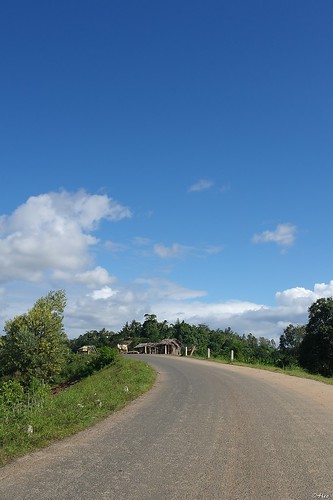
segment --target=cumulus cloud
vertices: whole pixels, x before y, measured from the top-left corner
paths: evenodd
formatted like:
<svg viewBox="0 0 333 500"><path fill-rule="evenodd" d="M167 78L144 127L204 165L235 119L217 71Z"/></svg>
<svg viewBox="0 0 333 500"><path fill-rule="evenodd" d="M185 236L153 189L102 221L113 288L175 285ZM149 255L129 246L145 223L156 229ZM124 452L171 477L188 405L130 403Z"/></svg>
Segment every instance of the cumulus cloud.
<svg viewBox="0 0 333 500"><path fill-rule="evenodd" d="M107 286L105 286L101 289L97 290L95 290L89 294L86 295L90 296L93 300L105 300L110 298L111 297L112 297L118 293L118 291L111 288Z"/></svg>
<svg viewBox="0 0 333 500"><path fill-rule="evenodd" d="M276 300L279 305L293 307L307 308L314 302L320 298L327 298L333 296L333 279L327 284L323 283L315 285L313 290L309 290L302 287L296 287L280 292L276 292Z"/></svg>
<svg viewBox="0 0 333 500"><path fill-rule="evenodd" d="M213 329L231 328L237 333L247 335L251 333L258 337L273 338L278 342L280 336L289 324L306 324L308 320L308 307L319 298L333 296L333 281L314 285L313 290L297 287L277 292L275 305L269 305L247 301L232 300L224 301L211 301L205 290L195 290L169 280L160 278L148 279L140 278L128 284L118 283L116 289L106 284L100 283L88 294L85 288L68 287L67 292L67 305L64 318L66 331L71 338L77 337L86 331L94 329L99 330L103 328L116 332L120 330L125 323L133 319L143 322L145 313L155 313L160 321L166 320L171 324L179 320L194 324L204 323ZM0 294L0 318L3 322L31 308L34 301L42 295L40 285L36 285L33 293L27 289L16 292L15 298L8 287L6 293ZM45 288L44 295L50 290Z"/></svg>
<svg viewBox="0 0 333 500"><path fill-rule="evenodd" d="M111 284L117 280L114 276L110 276L106 269L99 266L98 265L95 269L75 274L74 277L75 282L83 284L89 287L93 287Z"/></svg>
<svg viewBox="0 0 333 500"><path fill-rule="evenodd" d="M116 282L116 277L109 275L108 271L104 268L98 266L93 269L81 272L75 273L58 269L54 270L50 275L51 280L58 283L62 282L67 285L70 284L74 284L83 285L89 288L94 288L100 286L107 285Z"/></svg>
<svg viewBox="0 0 333 500"><path fill-rule="evenodd" d="M98 244L98 238L88 233L97 228L99 222L103 219L115 221L132 215L128 208L117 203L105 195L90 195L83 191L73 193L63 192L51 193L30 197L27 202L20 206L10 215L1 217L0 248L0 281L4 282L15 279L33 281L40 281L48 270L55 272L78 272L90 262L88 247Z"/></svg>
<svg viewBox="0 0 333 500"><path fill-rule="evenodd" d="M254 243L267 243L272 242L282 247L287 247L292 245L295 240L296 226L289 224L279 224L274 231L269 231L267 230L260 234L255 234L252 239Z"/></svg>
<svg viewBox="0 0 333 500"><path fill-rule="evenodd" d="M188 191L191 192L198 192L210 189L214 184L212 181L206 179L202 179L195 183L189 187Z"/></svg>
<svg viewBox="0 0 333 500"><path fill-rule="evenodd" d="M206 323L210 328L221 329L229 327L239 334L247 334L252 333L258 337L273 338L278 342L280 336L289 324L306 324L308 320L308 307L319 298L333 296L333 280L328 284L315 284L313 291L298 287L276 293L276 305L268 305L247 301L232 300L221 302L208 302L206 291L189 289L171 281L155 278L157 279L138 279L128 287L118 287L118 293L105 300L108 306L95 303L95 308L91 308L91 312L95 317L100 315L99 321L103 318L109 318L109 326L119 330L126 321L133 319L142 321L145 313L155 313L160 321L165 319L171 324L179 320L194 324ZM85 305L85 311L89 310L90 306ZM105 324L101 321L101 329ZM116 324L120 320L120 325Z"/></svg>
<svg viewBox="0 0 333 500"><path fill-rule="evenodd" d="M88 330L105 328L118 332L126 322L135 319L142 322L145 313L156 313L160 321L165 319L172 324L179 319L194 324L205 323L212 328L231 328L239 334L249 334L278 339L288 324L306 324L308 316L308 307L319 298L333 296L333 280L327 283L316 283L312 290L301 286L276 292L274 305L259 304L249 301L212 301L205 290L193 289L172 281L159 278L134 279L127 284L109 274L108 269L94 263L92 249L113 251L121 248L110 242L99 241L94 233L103 220L116 221L132 216L129 209L115 202L106 195L90 195L83 191L75 193L50 193L32 197L11 214L0 216L0 284L0 319L2 323L30 309L38 298L56 288L66 288L67 302L65 313L65 328L70 338L77 337ZM151 257L152 251L162 259L193 254L201 257L218 253L223 248L214 246L197 249L176 243L169 246L161 244L153 246L152 241L145 238L137 238L131 242L137 249L150 247L146 254ZM281 224L273 231L266 231L253 239L257 242L273 242L283 247L289 247L294 241L296 227L289 224Z"/></svg>

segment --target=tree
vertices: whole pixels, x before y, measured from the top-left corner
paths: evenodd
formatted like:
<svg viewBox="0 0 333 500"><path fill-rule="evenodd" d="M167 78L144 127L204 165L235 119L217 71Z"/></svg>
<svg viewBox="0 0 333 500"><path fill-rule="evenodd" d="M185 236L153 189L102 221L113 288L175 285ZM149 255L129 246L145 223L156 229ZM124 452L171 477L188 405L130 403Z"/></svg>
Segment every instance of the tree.
<svg viewBox="0 0 333 500"><path fill-rule="evenodd" d="M142 333L142 327L141 323L135 320L132 320L130 324L127 321L125 324L122 328L117 335L118 335L118 338L124 338L122 339L131 338L137 338L141 337Z"/></svg>
<svg viewBox="0 0 333 500"><path fill-rule="evenodd" d="M112 347L112 343L116 344L118 342L112 340L117 337L114 333L107 330L104 327L101 331L93 330L88 331L84 334L80 335L77 339L71 339L68 341L70 349L75 353L77 352L79 348L85 345L93 345L97 347Z"/></svg>
<svg viewBox="0 0 333 500"><path fill-rule="evenodd" d="M148 340L150 342L157 342L161 340L159 326L156 315L154 314L144 314L145 320L142 326L142 336Z"/></svg>
<svg viewBox="0 0 333 500"><path fill-rule="evenodd" d="M279 346L280 358L281 363L283 366L298 365L299 363L300 347L306 333L306 328L305 326L289 324L285 329L283 335L280 336Z"/></svg>
<svg viewBox="0 0 333 500"><path fill-rule="evenodd" d="M26 313L6 322L5 329L4 345L2 351L2 357L5 361L4 372L11 375L15 373L19 374L23 381L28 382L33 378L42 379L47 382L51 381L61 370L68 352L67 339L63 325L63 314L66 303L66 297L64 289L59 291L52 291L45 297L38 299L32 309Z"/></svg>
<svg viewBox="0 0 333 500"><path fill-rule="evenodd" d="M313 373L318 373L324 376L333 376L333 298L319 298L315 303L310 306L309 311L309 320L306 329L306 333L300 347L300 363L302 367Z"/></svg>

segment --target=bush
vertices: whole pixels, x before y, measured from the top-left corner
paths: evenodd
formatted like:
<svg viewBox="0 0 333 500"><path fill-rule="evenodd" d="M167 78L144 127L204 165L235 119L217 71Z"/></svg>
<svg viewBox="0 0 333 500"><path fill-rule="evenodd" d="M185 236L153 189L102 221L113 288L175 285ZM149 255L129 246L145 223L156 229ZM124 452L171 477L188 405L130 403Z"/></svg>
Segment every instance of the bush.
<svg viewBox="0 0 333 500"><path fill-rule="evenodd" d="M119 357L119 353L117 349L106 347L98 348L97 354L72 354L68 357L67 362L60 375L57 380L57 383L78 381L91 375L96 371L115 362L115 360Z"/></svg>
<svg viewBox="0 0 333 500"><path fill-rule="evenodd" d="M98 353L93 362L94 367L96 370L100 370L102 368L115 362L119 357L119 351L116 349L108 347L103 347L99 349L98 348Z"/></svg>

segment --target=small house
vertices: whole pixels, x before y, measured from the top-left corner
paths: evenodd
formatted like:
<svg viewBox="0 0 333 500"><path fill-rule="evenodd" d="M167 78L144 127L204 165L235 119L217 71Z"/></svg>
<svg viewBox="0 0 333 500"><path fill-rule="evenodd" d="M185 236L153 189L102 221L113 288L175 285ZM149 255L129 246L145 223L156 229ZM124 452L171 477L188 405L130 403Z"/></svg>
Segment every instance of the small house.
<svg viewBox="0 0 333 500"><path fill-rule="evenodd" d="M78 349L78 353L83 354L88 354L86 355L93 354L97 354L97 351L96 346L92 345L87 345L83 346Z"/></svg>
<svg viewBox="0 0 333 500"><path fill-rule="evenodd" d="M160 341L155 343L147 342L149 343L139 343L135 348L139 353L146 354L158 354L177 355L181 355L181 345L177 339L164 339Z"/></svg>

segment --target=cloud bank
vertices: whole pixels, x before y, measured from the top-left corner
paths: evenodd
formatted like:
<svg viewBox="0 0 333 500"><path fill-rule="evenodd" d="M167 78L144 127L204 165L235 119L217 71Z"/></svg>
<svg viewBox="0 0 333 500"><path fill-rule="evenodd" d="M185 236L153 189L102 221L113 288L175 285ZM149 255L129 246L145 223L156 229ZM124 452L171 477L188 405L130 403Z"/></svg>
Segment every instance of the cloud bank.
<svg viewBox="0 0 333 500"><path fill-rule="evenodd" d="M66 330L70 337L76 337L88 330L105 328L115 332L120 330L125 323L134 319L142 322L145 313L155 313L161 321L165 319L171 323L180 320L195 324L204 323L213 328L231 328L238 333L278 339L288 324L306 324L308 316L308 307L319 298L333 296L333 281L315 284L312 291L301 286L276 292L274 305L257 304L252 302L235 300L220 302L210 300L207 290L192 289L174 281L159 277L141 277L139 271L135 278L126 283L120 277L110 273L107 265L101 265L95 261L99 250L109 252L126 248L120 244L113 244L108 240L104 241L98 230L101 222L114 224L132 216L130 209L105 195L91 195L82 190L74 193L64 191L31 197L10 215L1 215L0 221L0 321L4 325L5 321L28 310L38 298L54 289L65 288L67 295L67 305L64 318ZM175 243L170 246L155 243L147 238L133 237L126 247L128 253L139 246L152 249L144 258L157 256L164 260L195 253L195 249ZM289 224L281 224L273 231L267 231L253 238L256 243L273 242L285 248L294 242L296 227ZM210 255L220 252L223 248L211 246L197 251L199 255Z"/></svg>

